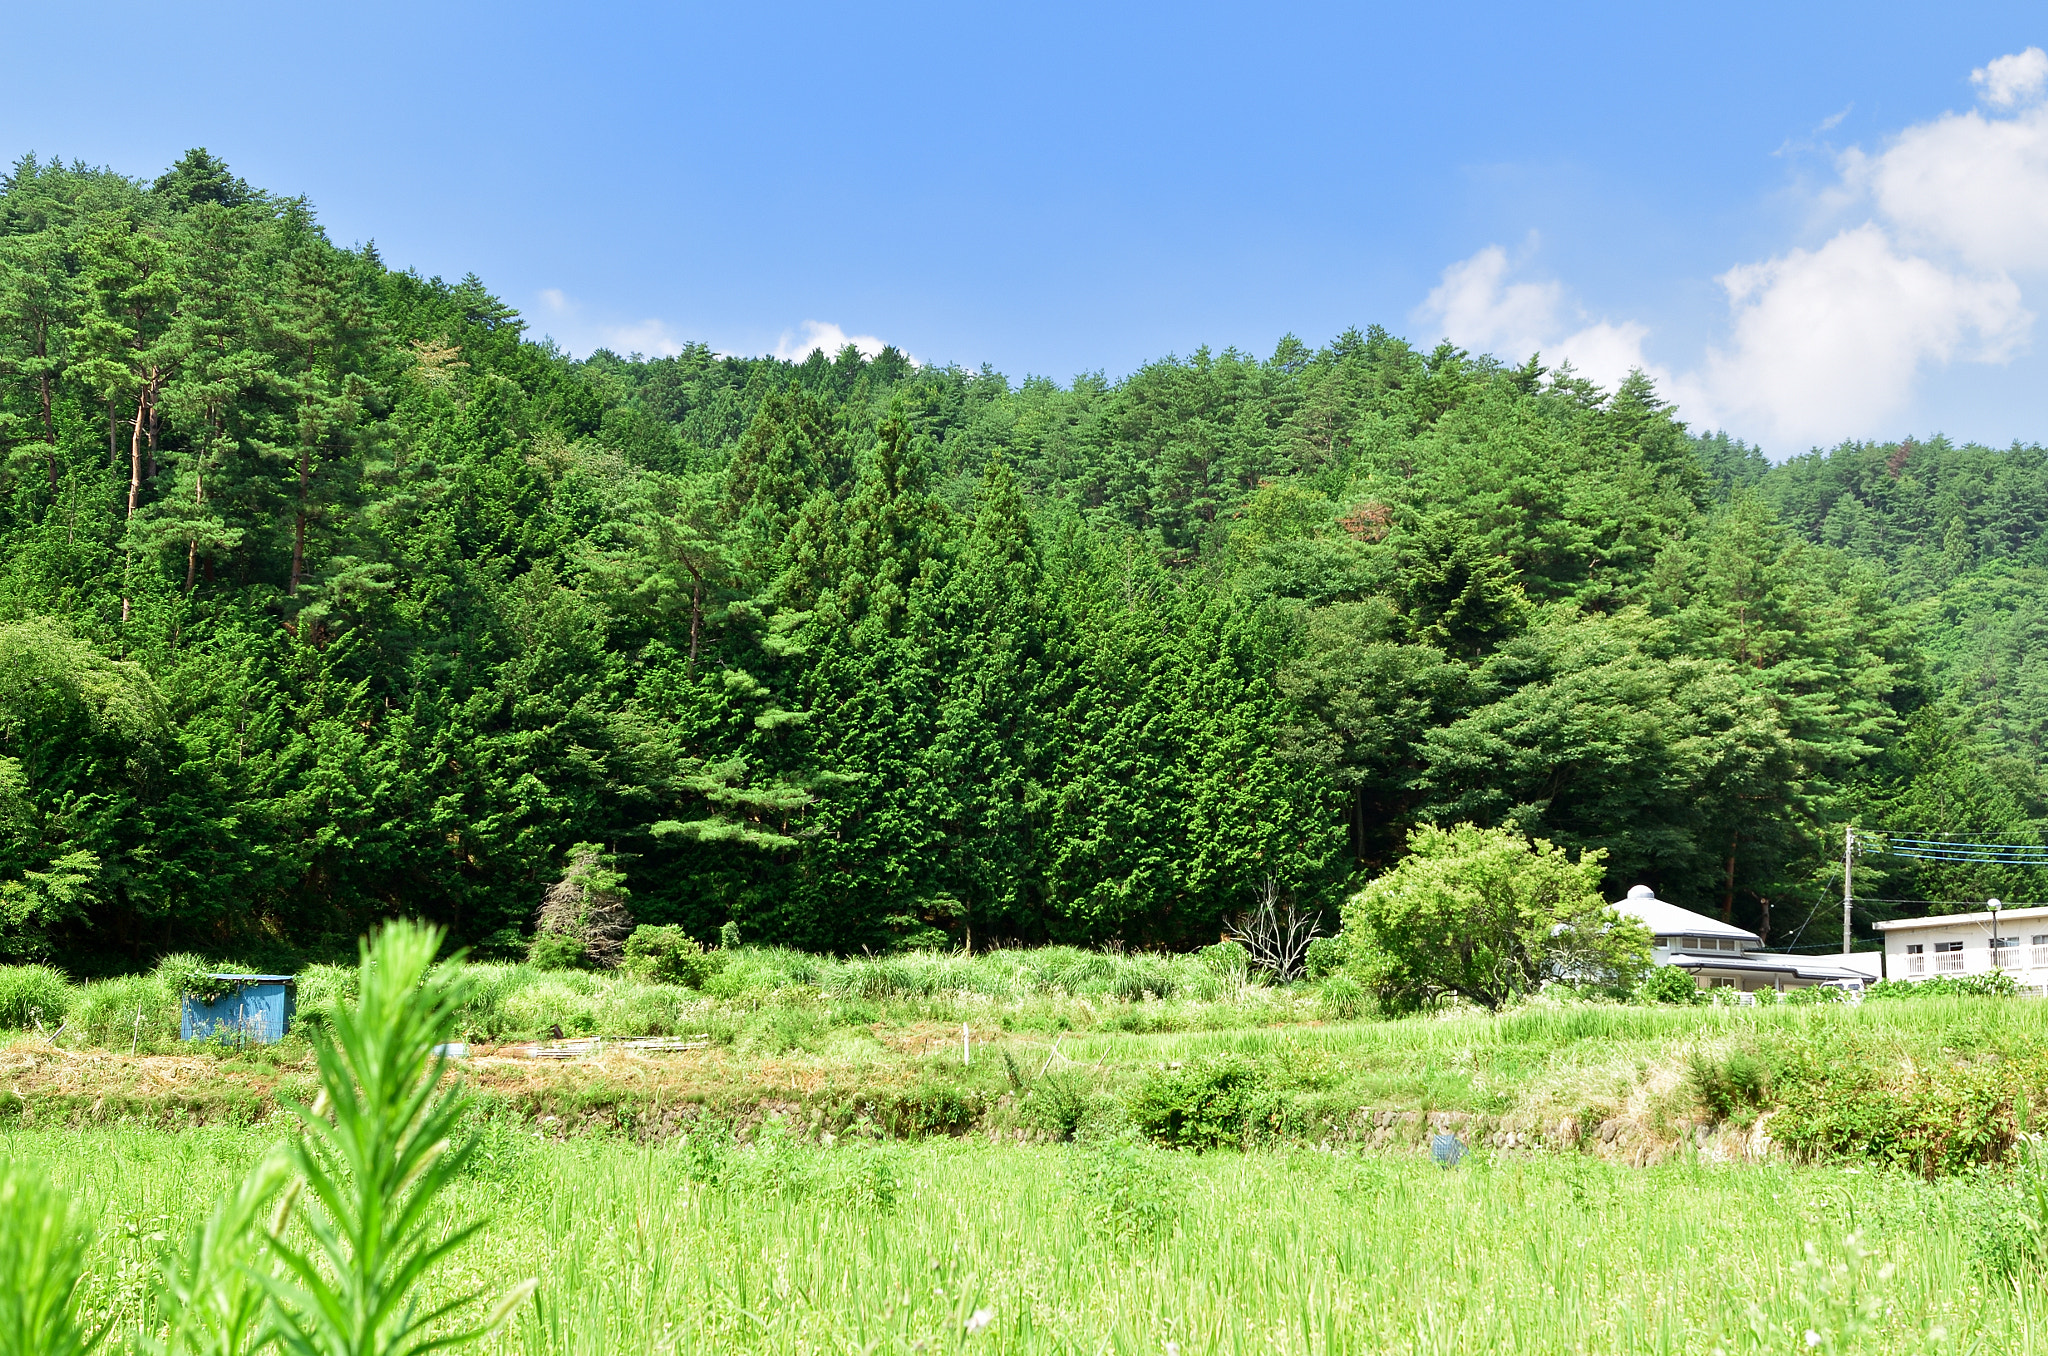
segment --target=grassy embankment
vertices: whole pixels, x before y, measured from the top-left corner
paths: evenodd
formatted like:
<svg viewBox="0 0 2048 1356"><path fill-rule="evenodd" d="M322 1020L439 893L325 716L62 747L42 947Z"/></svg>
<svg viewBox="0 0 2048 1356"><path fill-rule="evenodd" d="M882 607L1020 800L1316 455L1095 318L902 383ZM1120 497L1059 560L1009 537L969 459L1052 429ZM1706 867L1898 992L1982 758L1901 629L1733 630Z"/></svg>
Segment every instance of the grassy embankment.
<svg viewBox="0 0 2048 1356"><path fill-rule="evenodd" d="M1272 988L1189 957L1114 956L1063 949L840 961L745 947L696 989L611 976L484 965L461 1026L483 1055L468 1070L495 1114L560 1135L599 1133L661 1141L702 1125L744 1139L771 1117L805 1137L967 1135L1043 1140L1136 1131L1187 1148L1266 1142L1419 1147L1434 1122L1491 1147L1571 1148L1642 1165L1696 1153L1712 1158L1868 1159L1932 1175L2006 1157L2035 1104L2048 1105L2048 1004L1998 999L1925 999L1848 1007L1672 1008L1537 1004L1499 1016L1468 1012L1386 1022L1365 1017L1349 981ZM0 969L0 1025L37 1011L43 1023L0 1047L0 1122L21 1125L252 1123L272 1116L278 1095L310 1095L310 1066L303 1038L251 1052L178 1046L173 980L179 961L151 974L78 986L26 969ZM667 1055L612 1049L592 1059L543 1064L506 1047L558 1023L568 1035L703 1037L703 1048ZM346 994L351 971L316 966L301 974L300 1013L308 1030ZM962 1059L961 1026L969 1028L973 1060Z"/></svg>

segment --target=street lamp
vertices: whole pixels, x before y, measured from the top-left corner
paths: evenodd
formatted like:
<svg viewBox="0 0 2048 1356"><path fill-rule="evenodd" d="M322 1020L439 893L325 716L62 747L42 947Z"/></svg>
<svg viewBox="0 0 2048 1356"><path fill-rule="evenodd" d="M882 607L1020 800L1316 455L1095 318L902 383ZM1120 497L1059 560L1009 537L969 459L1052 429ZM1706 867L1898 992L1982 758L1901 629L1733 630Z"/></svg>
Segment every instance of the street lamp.
<svg viewBox="0 0 2048 1356"><path fill-rule="evenodd" d="M2003 959L2000 945L1999 924L1999 914L2004 906L2001 900L1994 897L1987 900L1987 908L1991 915L1993 927L1993 936L1991 950L1992 969L2003 969Z"/></svg>

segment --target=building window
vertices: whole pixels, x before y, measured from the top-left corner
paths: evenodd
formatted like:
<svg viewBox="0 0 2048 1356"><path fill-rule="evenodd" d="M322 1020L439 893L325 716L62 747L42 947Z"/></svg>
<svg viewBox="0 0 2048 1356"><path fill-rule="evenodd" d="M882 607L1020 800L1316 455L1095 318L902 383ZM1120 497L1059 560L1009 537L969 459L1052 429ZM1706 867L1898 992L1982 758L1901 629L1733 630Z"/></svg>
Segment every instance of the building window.
<svg viewBox="0 0 2048 1356"><path fill-rule="evenodd" d="M2016 967L2018 960L2017 949L2021 943L2018 937L1997 937L1989 940L1990 959L1992 966L1999 969Z"/></svg>
<svg viewBox="0 0 2048 1356"><path fill-rule="evenodd" d="M2033 968L2048 968L2048 934L2034 934L2031 938L2031 948L2030 963Z"/></svg>
<svg viewBox="0 0 2048 1356"><path fill-rule="evenodd" d="M1933 943L1936 956L1936 969L1940 972L1960 972L1964 970L1963 941Z"/></svg>
<svg viewBox="0 0 2048 1356"><path fill-rule="evenodd" d="M1908 974L1926 974L1926 963L1925 948L1923 944L1908 944L1906 947Z"/></svg>

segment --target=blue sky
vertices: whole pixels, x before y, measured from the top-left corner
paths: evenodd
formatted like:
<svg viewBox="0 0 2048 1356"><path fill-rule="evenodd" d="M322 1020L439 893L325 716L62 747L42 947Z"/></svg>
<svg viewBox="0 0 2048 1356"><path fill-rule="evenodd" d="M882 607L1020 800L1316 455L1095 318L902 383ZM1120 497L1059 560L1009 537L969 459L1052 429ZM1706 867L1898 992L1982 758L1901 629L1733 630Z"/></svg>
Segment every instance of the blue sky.
<svg viewBox="0 0 2048 1356"><path fill-rule="evenodd" d="M566 348L662 351L697 338L727 352L798 352L818 338L892 342L923 360L1066 378L1210 345L1266 353L1288 331L1314 343L1375 321L1426 345L1444 336L1518 360L1536 345L1607 381L1641 362L1700 426L1725 426L1780 456L1843 438L2048 439L2048 187L2048 11L2040 5L1786 5L1163 6L121 5L13 6L5 29L0 145L153 175L189 145L206 145L260 187L309 196L338 241L375 239L387 262L453 277L472 271Z"/></svg>

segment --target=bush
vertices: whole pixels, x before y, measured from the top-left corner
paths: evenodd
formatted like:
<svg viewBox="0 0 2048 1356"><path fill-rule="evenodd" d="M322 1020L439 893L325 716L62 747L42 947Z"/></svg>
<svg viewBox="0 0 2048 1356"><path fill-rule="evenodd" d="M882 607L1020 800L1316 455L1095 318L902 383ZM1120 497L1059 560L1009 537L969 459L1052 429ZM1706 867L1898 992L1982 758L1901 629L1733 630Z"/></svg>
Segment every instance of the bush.
<svg viewBox="0 0 2048 1356"><path fill-rule="evenodd" d="M61 974L46 965L0 966L0 1028L31 1029L38 1018L46 1028L55 1028L63 1019L70 1005L71 990Z"/></svg>
<svg viewBox="0 0 2048 1356"><path fill-rule="evenodd" d="M586 948L581 940L556 932L540 932L534 936L529 948L528 963L536 969L547 971L581 968L586 958Z"/></svg>
<svg viewBox="0 0 2048 1356"><path fill-rule="evenodd" d="M1769 1067L1751 1051L1735 1050L1718 1060L1702 1053L1692 1054L1688 1065L1687 1082L1702 1106L1717 1120L1724 1120L1739 1110L1762 1108L1770 1099Z"/></svg>
<svg viewBox="0 0 2048 1356"><path fill-rule="evenodd" d="M1698 1005L1707 1001L1707 994L1688 971L1676 966L1658 966L1649 973L1636 988L1634 994L1635 1001L1642 1004Z"/></svg>
<svg viewBox="0 0 2048 1356"><path fill-rule="evenodd" d="M971 1129L981 1112L981 1094L940 1079L927 1079L911 1086L897 1095L888 1113L888 1128L895 1136L906 1138L963 1133Z"/></svg>
<svg viewBox="0 0 2048 1356"><path fill-rule="evenodd" d="M1257 1120L1270 1109L1274 1098L1265 1068L1240 1055L1224 1054L1155 1073L1138 1089L1131 1106L1132 1119L1145 1134L1166 1145L1197 1150L1243 1145L1252 1137Z"/></svg>
<svg viewBox="0 0 2048 1356"><path fill-rule="evenodd" d="M1347 935L1340 932L1337 936L1316 938L1309 943L1304 960L1306 978L1312 981L1324 980L1342 970L1349 960L1350 943Z"/></svg>
<svg viewBox="0 0 2048 1356"><path fill-rule="evenodd" d="M1979 975L1961 976L1940 975L1924 980L1882 980L1866 989L1865 998L1892 1000L1934 997L2014 997L2017 991L2016 981L2010 973L1999 971Z"/></svg>
<svg viewBox="0 0 2048 1356"><path fill-rule="evenodd" d="M622 969L652 982L699 988L722 967L724 955L709 953L678 926L639 925L625 942Z"/></svg>

